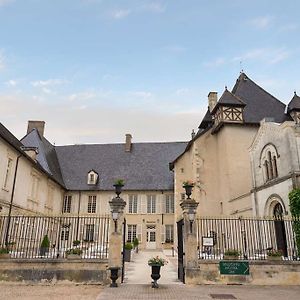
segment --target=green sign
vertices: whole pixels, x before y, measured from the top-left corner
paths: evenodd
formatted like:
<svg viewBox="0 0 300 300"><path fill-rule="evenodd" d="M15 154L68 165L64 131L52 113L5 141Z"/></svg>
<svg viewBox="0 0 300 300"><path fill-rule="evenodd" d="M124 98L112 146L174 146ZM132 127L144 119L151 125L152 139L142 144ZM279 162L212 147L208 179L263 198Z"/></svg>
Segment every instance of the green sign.
<svg viewBox="0 0 300 300"><path fill-rule="evenodd" d="M220 261L219 264L220 274L223 275L249 275L249 262L247 261L233 261L227 260L229 261Z"/></svg>

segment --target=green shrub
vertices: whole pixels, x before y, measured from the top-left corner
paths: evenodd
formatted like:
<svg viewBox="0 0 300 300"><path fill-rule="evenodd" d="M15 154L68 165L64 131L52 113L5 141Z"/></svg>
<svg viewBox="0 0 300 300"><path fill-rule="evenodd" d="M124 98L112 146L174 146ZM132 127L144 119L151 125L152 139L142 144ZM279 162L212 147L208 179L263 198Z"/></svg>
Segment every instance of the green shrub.
<svg viewBox="0 0 300 300"><path fill-rule="evenodd" d="M74 248L75 247L80 245L81 241L80 243L80 240L74 240L73 243Z"/></svg>
<svg viewBox="0 0 300 300"><path fill-rule="evenodd" d="M135 238L133 241L134 248L135 246L136 248L139 244L139 242L138 238Z"/></svg>
<svg viewBox="0 0 300 300"><path fill-rule="evenodd" d="M49 248L50 246L50 241L48 237L48 235L45 235L43 239L41 244L41 248Z"/></svg>
<svg viewBox="0 0 300 300"><path fill-rule="evenodd" d="M76 255L80 255L84 252L80 249L78 248L73 248L66 251L67 256L68 255L72 254Z"/></svg>
<svg viewBox="0 0 300 300"><path fill-rule="evenodd" d="M133 247L132 243L127 242L125 245L125 249L128 250L132 250L133 248Z"/></svg>
<svg viewBox="0 0 300 300"><path fill-rule="evenodd" d="M235 249L227 249L224 253L224 255L229 256L238 256L240 255L240 251L239 251Z"/></svg>
<svg viewBox="0 0 300 300"><path fill-rule="evenodd" d="M114 185L117 185L124 186L124 180L122 179L117 179L116 181L115 179Z"/></svg>
<svg viewBox="0 0 300 300"><path fill-rule="evenodd" d="M0 250L0 254L9 254L9 249L7 248L1 247Z"/></svg>
<svg viewBox="0 0 300 300"><path fill-rule="evenodd" d="M298 257L300 257L300 189L294 189L289 193L290 209L293 219L292 223L294 232L295 234L295 239L297 250Z"/></svg>

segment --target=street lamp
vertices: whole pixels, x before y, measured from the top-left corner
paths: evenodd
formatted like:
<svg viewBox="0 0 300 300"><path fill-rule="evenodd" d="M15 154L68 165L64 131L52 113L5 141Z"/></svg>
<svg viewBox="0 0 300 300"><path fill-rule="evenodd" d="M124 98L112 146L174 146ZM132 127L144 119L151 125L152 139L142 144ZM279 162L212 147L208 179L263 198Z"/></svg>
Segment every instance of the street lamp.
<svg viewBox="0 0 300 300"><path fill-rule="evenodd" d="M112 218L114 222L115 226L115 228L114 232L117 232L117 221L119 217L119 212L117 211L112 211Z"/></svg>
<svg viewBox="0 0 300 300"><path fill-rule="evenodd" d="M192 233L192 227L194 220L195 222L196 208L194 207L190 207L188 211L188 217L190 224L190 233Z"/></svg>

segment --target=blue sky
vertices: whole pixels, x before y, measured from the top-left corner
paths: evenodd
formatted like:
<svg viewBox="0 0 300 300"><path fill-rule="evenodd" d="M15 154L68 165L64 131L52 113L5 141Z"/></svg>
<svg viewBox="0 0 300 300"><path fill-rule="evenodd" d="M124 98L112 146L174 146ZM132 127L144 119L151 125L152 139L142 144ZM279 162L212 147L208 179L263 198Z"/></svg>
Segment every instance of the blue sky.
<svg viewBox="0 0 300 300"><path fill-rule="evenodd" d="M0 0L0 104L1 122L18 137L25 135L27 119L46 120L46 136L55 144L123 142L126 133L132 133L134 141L172 141L189 139L191 130L197 127L207 107L207 95L209 91L218 91L220 96L225 86L232 87L242 68L248 76L286 104L291 98L294 90L300 90L300 65L299 14L300 4L296 1L187 0L50 0Z"/></svg>

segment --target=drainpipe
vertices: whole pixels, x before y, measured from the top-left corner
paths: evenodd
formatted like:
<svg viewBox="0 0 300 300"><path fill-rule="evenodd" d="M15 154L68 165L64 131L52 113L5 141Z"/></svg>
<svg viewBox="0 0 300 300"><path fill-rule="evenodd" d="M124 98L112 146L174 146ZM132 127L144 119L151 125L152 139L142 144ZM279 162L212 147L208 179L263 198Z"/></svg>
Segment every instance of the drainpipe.
<svg viewBox="0 0 300 300"><path fill-rule="evenodd" d="M77 223L76 236L76 240L78 240L79 226L79 217L80 213L81 201L81 191L79 191L79 194L78 207Z"/></svg>
<svg viewBox="0 0 300 300"><path fill-rule="evenodd" d="M5 244L7 248L8 246L9 240L8 242L9 236L9 232L11 220L11 215L13 203L14 197L15 185L16 183L17 171L20 157L23 155L21 154L17 156L16 165L14 174L13 185L12 190L10 203L8 217L8 222L6 230L5 240Z"/></svg>

